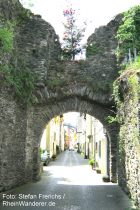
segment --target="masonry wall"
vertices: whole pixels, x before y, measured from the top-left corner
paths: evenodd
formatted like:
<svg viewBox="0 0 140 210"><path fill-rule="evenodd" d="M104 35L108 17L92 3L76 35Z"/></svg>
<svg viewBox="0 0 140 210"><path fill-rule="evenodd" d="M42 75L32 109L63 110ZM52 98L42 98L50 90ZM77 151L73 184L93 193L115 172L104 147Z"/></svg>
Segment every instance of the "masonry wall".
<svg viewBox="0 0 140 210"><path fill-rule="evenodd" d="M11 87L9 88L0 84L0 192L33 180L38 180L40 176L39 144L42 131L47 122L55 116L68 111L74 111L87 112L101 121L107 129L110 143L110 176L112 181L116 182L116 169L118 164L118 180L123 189L134 198L136 203L140 204L140 165L138 137L138 115L137 104L138 100L133 100L133 94L123 91L123 106L119 107L120 113L118 114L122 117L120 132L120 141L118 146L118 124L114 125L108 125L106 120L108 115L115 111L114 107L114 103L112 99L112 84L118 75L117 63L115 53L117 43L115 38L117 30L121 20L121 15L117 17L106 26L101 27L88 39L88 45L94 46L95 43L98 50L94 54L91 47L87 49L88 57L87 61L60 61L61 52L59 40L52 27L38 16L26 12L21 6L17 0L0 1L0 17L9 20L13 20L20 18L22 24L17 26L16 30L16 34L14 42L14 52L11 57L12 63L21 70L26 66L31 71L37 74L38 78L34 95L36 96L37 102L34 107L28 107L16 98ZM118 157L118 147L119 149L119 160Z"/></svg>
<svg viewBox="0 0 140 210"><path fill-rule="evenodd" d="M8 90L7 87L0 87L0 191L4 191L16 186L20 185L24 183L32 177L32 166L31 164L30 167L27 167L28 154L32 155L31 151L30 149L29 153L27 147L29 147L28 142L26 145L27 123L27 112L26 107L25 107L20 103L16 102L12 93L11 90Z"/></svg>
<svg viewBox="0 0 140 210"><path fill-rule="evenodd" d="M126 193L133 199L135 204L140 207L140 149L139 130L139 126L138 111L139 113L138 104L139 99L138 90L138 79L137 75L133 74L133 76L130 76L130 72L126 72L119 82L118 114L118 118L120 122L119 146L119 157L118 176L119 184Z"/></svg>
<svg viewBox="0 0 140 210"><path fill-rule="evenodd" d="M40 162L39 155L39 149L38 141L36 141L34 130L34 124L32 108L29 104L24 103L24 94L21 98L16 95L14 85L12 85L12 81L8 82L5 82L5 74L0 71L0 191L4 191L30 181L40 179L40 170L39 166ZM40 16L32 14L29 10L24 9L18 0L5 0L0 2L0 23L4 21L13 21L17 23L14 29L14 44L12 53L0 53L0 60L2 60L0 67L2 69L4 65L8 65L8 67L17 69L20 71L27 69L37 74L36 89L34 96L39 99L44 97L39 90L46 85L42 84L46 78L50 63L52 60L56 62L60 56L60 48L59 39L51 25L43 20L42 20ZM26 81L25 84L25 89L26 88Z"/></svg>

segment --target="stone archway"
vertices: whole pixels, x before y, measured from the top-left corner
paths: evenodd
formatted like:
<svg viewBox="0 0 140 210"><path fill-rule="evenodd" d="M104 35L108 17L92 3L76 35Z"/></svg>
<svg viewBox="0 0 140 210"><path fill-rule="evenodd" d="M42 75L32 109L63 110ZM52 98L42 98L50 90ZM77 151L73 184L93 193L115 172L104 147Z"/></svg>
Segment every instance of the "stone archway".
<svg viewBox="0 0 140 210"><path fill-rule="evenodd" d="M29 11L25 10L20 4L18 0L6 0L0 2L0 8L5 8L0 12L5 21L20 19L20 24L15 28L14 47L12 55L7 57L6 64L12 65L20 71L27 69L31 72L37 75L37 80L33 94L37 100L36 105L27 106L27 104L22 105L22 101L16 100L13 89L3 86L1 88L0 97L1 113L0 117L1 123L1 139L0 144L1 148L0 159L0 178L0 191L6 190L16 186L39 178L39 169L38 146L43 127L55 116L70 111L84 112L89 114L100 120L106 129L109 137L111 147L110 148L110 174L112 182L117 180L117 144L118 126L114 124L108 124L106 121L107 116L111 115L115 109L112 94L112 89L113 81L118 77L118 69L115 51L117 46L116 33L121 20L121 15L119 15L106 26L101 27L94 32L89 38L87 44L89 46L96 46L97 52L92 54L92 48L86 60L76 61L67 61L61 60L61 49L59 39L51 25L43 20L40 16L34 15ZM1 158L5 155L5 159ZM10 166L12 164L12 170Z"/></svg>
<svg viewBox="0 0 140 210"><path fill-rule="evenodd" d="M110 178L112 182L116 182L117 180L117 151L118 137L117 139L118 133L118 127L116 124L112 125L107 123L107 117L111 114L111 110L108 109L110 108L100 106L100 105L89 102L79 99L77 97L73 97L63 101L54 103L49 105L36 106L30 110L30 112L28 116L29 120L28 129L29 137L27 134L26 139L27 145L32 145L33 151L33 167L31 172L32 174L32 179L34 180L38 180L39 178L39 170L40 166L39 153L39 148L42 132L46 124L54 117L61 114L71 111L86 113L91 115L98 119L103 125L106 128L109 139L110 145ZM27 169L25 170L29 170L28 163L28 159L26 159L26 165ZM31 150L27 148L26 149L27 151L31 152Z"/></svg>
<svg viewBox="0 0 140 210"><path fill-rule="evenodd" d="M21 97L17 97L15 89L5 82L5 74L0 74L0 192L7 190L27 182L39 179L39 142L42 130L47 123L55 116L70 111L84 112L89 114L100 120L106 129L109 137L110 145L110 177L112 181L116 181L118 171L119 179L119 183L123 189L129 188L130 193L135 199L138 205L139 201L139 180L135 178L139 171L139 153L136 146L133 141L135 134L133 131L136 127L137 116L134 116L135 121L130 115L129 111L132 105L132 100L123 101L127 110L122 110L123 117L127 114L128 118L121 128L128 126L125 130L125 145L129 152L131 149L133 153L127 155L127 159L121 162L118 156L118 141L119 127L117 123L108 124L106 118L113 113L114 117L116 108L112 97L113 83L119 75L118 74L119 67L116 57L116 49L118 45L116 35L118 28L121 23L123 14L118 15L105 26L99 28L87 39L87 59L78 61L65 61L61 59L61 47L59 39L51 25L43 20L39 15L35 15L28 10L24 9L18 0L0 0L0 14L2 27L8 20L8 24L18 22L14 29L14 44L12 53L1 53L1 60L2 68L7 66L9 75L9 67L21 73L25 68L29 73L37 75L37 79L34 90L32 94L36 99L36 103L30 106L26 103L23 103L24 94L20 93ZM128 117L132 118L133 124L129 131L130 122ZM121 172L121 168L127 167L127 171ZM120 165L119 170L117 168L117 157ZM24 91L26 91L26 85L24 85ZM137 103L133 105L137 108ZM133 137L131 141L130 133ZM135 160L136 164L133 164Z"/></svg>

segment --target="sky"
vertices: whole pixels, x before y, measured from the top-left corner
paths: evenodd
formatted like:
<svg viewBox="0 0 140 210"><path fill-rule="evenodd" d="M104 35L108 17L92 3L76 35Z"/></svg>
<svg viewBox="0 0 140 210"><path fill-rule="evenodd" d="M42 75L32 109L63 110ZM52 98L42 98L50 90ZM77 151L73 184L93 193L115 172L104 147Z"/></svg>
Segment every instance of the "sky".
<svg viewBox="0 0 140 210"><path fill-rule="evenodd" d="M65 113L64 116L64 123L69 124L70 124L76 127L77 123L77 118L79 115L79 113L77 112L67 112L69 113Z"/></svg>
<svg viewBox="0 0 140 210"><path fill-rule="evenodd" d="M68 4L72 4L72 6L75 10L79 12L79 19L81 23L85 21L87 22L87 27L85 35L85 40L94 32L95 28L99 27L100 26L105 25L118 14L127 10L132 6L140 4L140 0L30 0L34 3L33 7L31 7L32 12L36 14L40 14L44 20L48 22L54 27L56 32L59 36L61 41L63 34L64 30L63 25L64 20L63 13L63 9L67 9L66 8ZM21 1L28 2L29 0L19 0Z"/></svg>

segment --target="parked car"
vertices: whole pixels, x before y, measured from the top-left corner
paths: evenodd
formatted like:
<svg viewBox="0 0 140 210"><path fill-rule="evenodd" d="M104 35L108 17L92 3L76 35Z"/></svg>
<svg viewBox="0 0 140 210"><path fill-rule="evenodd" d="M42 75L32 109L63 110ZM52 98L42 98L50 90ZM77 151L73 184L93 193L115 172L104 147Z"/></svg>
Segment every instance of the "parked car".
<svg viewBox="0 0 140 210"><path fill-rule="evenodd" d="M74 147L73 146L69 146L69 151L74 151Z"/></svg>
<svg viewBox="0 0 140 210"><path fill-rule="evenodd" d="M50 156L49 152L45 150L44 153L41 154L41 160L45 166L48 165L48 164L50 160Z"/></svg>

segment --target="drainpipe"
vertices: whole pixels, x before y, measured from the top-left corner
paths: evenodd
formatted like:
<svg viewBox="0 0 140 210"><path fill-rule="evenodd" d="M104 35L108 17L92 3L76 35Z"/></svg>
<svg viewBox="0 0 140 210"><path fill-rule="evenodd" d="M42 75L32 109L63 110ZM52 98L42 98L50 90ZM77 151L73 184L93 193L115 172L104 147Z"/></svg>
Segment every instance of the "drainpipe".
<svg viewBox="0 0 140 210"><path fill-rule="evenodd" d="M61 152L61 133L62 125L60 120L60 127L59 140L59 152Z"/></svg>

